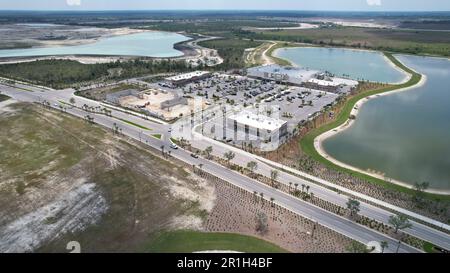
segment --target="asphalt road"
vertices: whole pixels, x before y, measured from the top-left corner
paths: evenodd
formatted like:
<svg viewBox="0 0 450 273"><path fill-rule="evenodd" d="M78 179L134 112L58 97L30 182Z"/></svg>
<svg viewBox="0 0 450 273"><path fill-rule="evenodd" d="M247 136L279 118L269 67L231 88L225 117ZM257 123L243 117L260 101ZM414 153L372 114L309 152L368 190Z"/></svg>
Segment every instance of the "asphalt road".
<svg viewBox="0 0 450 273"><path fill-rule="evenodd" d="M208 172L250 192L264 193L265 199L274 198L276 203L298 214L317 222L322 225L363 243L367 243L373 241L386 241L390 244L386 252L395 252L398 244L395 240L385 235L357 224L343 217L338 216L299 199L265 185L208 160L201 158L195 159L191 157L189 152L179 149L172 151L171 155L189 164L203 164L203 170ZM141 142L159 150L163 144L168 150L170 145L168 129L170 126L149 121L118 111L113 111L113 118L100 114L88 113L77 108L68 107L67 112L78 117L83 118L88 114L94 117L94 122L111 129L114 123L118 124L124 134ZM69 90L59 91L52 91L40 90L34 87L24 86L29 90L34 90L34 92L26 91L21 89L0 85L1 91L19 101L36 102L44 100L49 101L53 107L62 100L67 102L72 96L73 91ZM99 107L99 103L78 97L76 97L76 104L79 106L86 104ZM152 129L151 131L147 131L117 119L117 117L140 124ZM421 251L400 243L398 252L419 252ZM162 140L157 139L151 136L151 134L161 134L164 136ZM318 196L318 192L321 187L314 186L314 193ZM433 239L441 235L433 230ZM446 234L445 240L450 239ZM383 214L381 209L378 213Z"/></svg>

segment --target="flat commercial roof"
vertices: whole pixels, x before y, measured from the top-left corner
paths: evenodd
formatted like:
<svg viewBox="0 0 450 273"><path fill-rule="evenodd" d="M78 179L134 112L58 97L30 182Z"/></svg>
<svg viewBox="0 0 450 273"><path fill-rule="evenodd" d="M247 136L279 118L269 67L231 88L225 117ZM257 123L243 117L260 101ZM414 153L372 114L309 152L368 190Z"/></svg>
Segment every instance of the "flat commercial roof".
<svg viewBox="0 0 450 273"><path fill-rule="evenodd" d="M249 75L253 75L262 77L263 73L268 73L270 77L274 75L272 74L279 75L284 75L288 76L291 80L294 79L299 79L303 81L306 81L311 78L320 71L305 68L293 67L288 66L272 65L266 65L264 66L254 67L247 70Z"/></svg>
<svg viewBox="0 0 450 273"><path fill-rule="evenodd" d="M178 75L171 77L166 78L166 80L175 81L188 80L197 77L203 76L208 74L211 72L205 71L194 71L196 72L192 72Z"/></svg>
<svg viewBox="0 0 450 273"><path fill-rule="evenodd" d="M334 77L329 80L321 80L313 78L313 79L308 80L308 82L317 84L323 86L331 86L336 87L340 85L354 86L358 85L358 82L353 80L346 79L340 78L336 78Z"/></svg>
<svg viewBox="0 0 450 273"><path fill-rule="evenodd" d="M266 130L274 131L278 129L288 122L286 122L286 121L269 117L264 115L259 114L259 115L249 111L243 111L236 114L230 116L229 119L234 120L239 123L242 124L247 125L250 127Z"/></svg>

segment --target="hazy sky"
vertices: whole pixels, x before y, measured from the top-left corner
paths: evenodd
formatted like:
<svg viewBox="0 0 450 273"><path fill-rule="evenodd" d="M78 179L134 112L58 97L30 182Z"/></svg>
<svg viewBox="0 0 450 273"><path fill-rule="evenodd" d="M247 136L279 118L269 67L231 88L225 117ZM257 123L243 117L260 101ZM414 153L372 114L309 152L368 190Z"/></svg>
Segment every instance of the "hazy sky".
<svg viewBox="0 0 450 273"><path fill-rule="evenodd" d="M31 10L35 9L44 10L145 10L178 9L247 9L254 10L258 9L277 10L322 10L375 11L450 11L450 0L346 0L0 0L0 10L12 10L10 9Z"/></svg>

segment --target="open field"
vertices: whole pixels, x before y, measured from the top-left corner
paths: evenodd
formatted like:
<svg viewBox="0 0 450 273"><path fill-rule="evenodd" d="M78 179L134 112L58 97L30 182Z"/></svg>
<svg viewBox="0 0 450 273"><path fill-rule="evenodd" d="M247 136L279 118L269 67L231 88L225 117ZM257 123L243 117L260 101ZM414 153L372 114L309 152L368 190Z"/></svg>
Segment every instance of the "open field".
<svg viewBox="0 0 450 273"><path fill-rule="evenodd" d="M414 54L429 55L450 56L450 36L436 31L404 30L380 29L375 29L351 27L332 27L330 28L310 29L300 30L262 31L246 32L239 35L243 37L256 39L271 40L316 44L326 46L338 46L379 50Z"/></svg>
<svg viewBox="0 0 450 273"><path fill-rule="evenodd" d="M2 252L17 251L65 252L67 242L75 240L81 243L83 252L114 251L135 251L141 248L141 243L159 232L179 228L202 229L202 216L211 209L214 203L214 188L205 181L192 175L184 169L161 159L138 147L130 144L125 139L99 127L93 126L82 120L30 104L16 103L0 109L0 146L2 150L0 157L0 236Z"/></svg>
<svg viewBox="0 0 450 273"><path fill-rule="evenodd" d="M175 253L188 253L202 251L220 250L253 253L274 253L285 252L287 251L271 243L253 237L228 233L207 233L185 230L187 231L179 231L162 233L151 242L148 248L145 248L145 251L152 252Z"/></svg>

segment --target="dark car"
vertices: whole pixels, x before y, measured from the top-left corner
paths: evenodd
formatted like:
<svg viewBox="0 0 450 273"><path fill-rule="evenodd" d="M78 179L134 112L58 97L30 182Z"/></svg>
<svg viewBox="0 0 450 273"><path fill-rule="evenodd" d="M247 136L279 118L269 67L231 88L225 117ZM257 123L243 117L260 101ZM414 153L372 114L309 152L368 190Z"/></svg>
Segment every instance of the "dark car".
<svg viewBox="0 0 450 273"><path fill-rule="evenodd" d="M195 158L199 158L199 156L197 154L191 153L191 157Z"/></svg>

